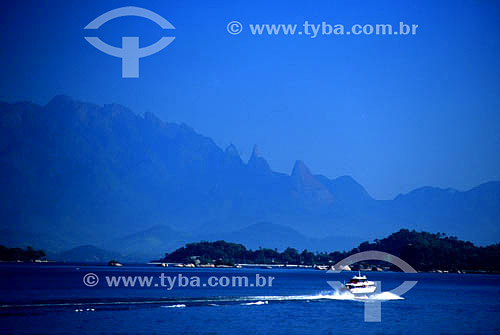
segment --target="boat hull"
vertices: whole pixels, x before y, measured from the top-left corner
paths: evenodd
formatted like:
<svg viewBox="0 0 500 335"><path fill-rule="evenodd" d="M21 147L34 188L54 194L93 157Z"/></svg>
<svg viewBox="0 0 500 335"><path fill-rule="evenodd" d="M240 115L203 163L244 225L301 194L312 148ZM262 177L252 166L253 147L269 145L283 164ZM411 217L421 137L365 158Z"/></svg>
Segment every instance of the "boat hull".
<svg viewBox="0 0 500 335"><path fill-rule="evenodd" d="M369 286L371 287L367 287L351 288L347 290L353 294L366 294L373 293L376 291L376 287L374 286Z"/></svg>

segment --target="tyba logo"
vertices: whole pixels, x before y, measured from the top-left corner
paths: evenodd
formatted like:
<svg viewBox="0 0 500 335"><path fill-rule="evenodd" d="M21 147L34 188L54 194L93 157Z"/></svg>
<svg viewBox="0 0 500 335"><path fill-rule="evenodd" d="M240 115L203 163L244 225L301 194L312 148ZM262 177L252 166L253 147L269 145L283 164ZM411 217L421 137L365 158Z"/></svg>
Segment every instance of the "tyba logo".
<svg viewBox="0 0 500 335"><path fill-rule="evenodd" d="M139 59L156 53L160 51L170 44L176 37L163 37L153 44L139 49L139 37L122 37L122 47L120 48L109 45L105 43L97 37L84 37L90 44L99 50L109 55L122 59L122 78L139 78ZM148 19L156 23L163 29L175 29L175 27L165 19L159 15L147 9L136 7L122 7L107 12L101 15L88 24L84 29L97 29L105 23L113 19L126 16L135 16Z"/></svg>

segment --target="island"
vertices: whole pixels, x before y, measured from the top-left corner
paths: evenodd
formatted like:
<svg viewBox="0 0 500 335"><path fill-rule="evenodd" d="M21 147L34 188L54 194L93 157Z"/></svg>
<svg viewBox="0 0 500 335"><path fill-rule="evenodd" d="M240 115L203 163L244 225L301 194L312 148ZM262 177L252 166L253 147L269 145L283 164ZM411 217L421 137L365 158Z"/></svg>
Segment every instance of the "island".
<svg viewBox="0 0 500 335"><path fill-rule="evenodd" d="M344 258L359 252L371 250L383 251L402 258L418 271L425 272L441 272L470 273L474 272L495 273L500 273L500 243L487 246L476 246L470 242L460 240L456 237L440 233L419 232L414 230L402 229L385 238L363 243L349 251L313 252L307 250L299 251L290 247L280 252L276 249L262 248L255 250L248 249L242 244L227 242L222 240L213 242L205 241L190 243L164 256L159 262L164 264L173 263L177 266L196 267L238 266L252 264L267 267L277 266L289 268L302 267L310 267L322 270L327 270ZM389 263L377 261L357 263L351 266L352 270L375 271L381 271L385 270L400 271Z"/></svg>
<svg viewBox="0 0 500 335"><path fill-rule="evenodd" d="M29 246L25 249L19 248L10 248L0 245L0 261L5 262L46 262L46 253L42 250L36 250Z"/></svg>

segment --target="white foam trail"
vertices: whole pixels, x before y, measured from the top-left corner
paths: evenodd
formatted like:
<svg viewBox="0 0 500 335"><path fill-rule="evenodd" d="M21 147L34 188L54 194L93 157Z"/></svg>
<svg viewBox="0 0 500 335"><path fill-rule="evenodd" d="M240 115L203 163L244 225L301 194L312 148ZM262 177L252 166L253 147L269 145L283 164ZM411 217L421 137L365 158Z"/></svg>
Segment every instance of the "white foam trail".
<svg viewBox="0 0 500 335"><path fill-rule="evenodd" d="M268 304L268 301L256 301L258 302L254 302L244 303L240 305L261 305Z"/></svg>
<svg viewBox="0 0 500 335"><path fill-rule="evenodd" d="M285 301L304 300L320 300L324 299L337 300L350 300L355 301L376 300L380 301L397 300L401 300L405 299L390 292L375 293L361 296L355 295L348 291L323 291L318 294L312 295L279 296L263 296L247 297L247 299L251 298L253 300Z"/></svg>
<svg viewBox="0 0 500 335"><path fill-rule="evenodd" d="M178 303L173 305L161 306L167 308L186 307L185 303L198 303L219 304L227 302L248 302L255 304L254 302L283 301L307 301L324 300L328 299L333 300L343 300L362 301L371 300L378 301L403 300L404 298L389 292L376 293L363 296L354 295L348 291L323 291L317 294L309 295L268 296L252 296L232 297L202 298L185 300L169 301L171 303ZM87 307L99 305L117 305L156 304L167 303L169 302L158 300L150 300L146 301L112 301L85 303L74 302L58 303L25 304L19 305L0 305L0 309L4 308L21 307L35 307L72 306L76 307L75 312L84 312L83 307ZM90 310L95 311L92 307Z"/></svg>
<svg viewBox="0 0 500 335"><path fill-rule="evenodd" d="M368 296L362 297L362 299L377 300L384 300L382 301L389 300L404 300L404 298L394 294L390 292L382 292L380 293L372 294Z"/></svg>
<svg viewBox="0 0 500 335"><path fill-rule="evenodd" d="M162 306L160 307L167 308L182 308L187 306L184 304L177 304L175 305Z"/></svg>

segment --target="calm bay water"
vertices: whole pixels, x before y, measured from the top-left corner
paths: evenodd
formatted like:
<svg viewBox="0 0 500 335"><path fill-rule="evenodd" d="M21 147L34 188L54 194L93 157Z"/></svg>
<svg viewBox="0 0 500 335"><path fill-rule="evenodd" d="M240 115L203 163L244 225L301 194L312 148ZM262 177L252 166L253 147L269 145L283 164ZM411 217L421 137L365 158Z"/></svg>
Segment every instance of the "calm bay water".
<svg viewBox="0 0 500 335"><path fill-rule="evenodd" d="M66 334L70 333L109 334L347 334L500 334L500 275L442 274L367 273L368 279L381 282L383 292L396 287L406 280L417 280L418 284L399 299L392 297L381 300L381 322L364 322L365 302L340 295L331 288L327 281L347 281L354 273L333 274L312 270L224 269L192 269L127 266L122 268L113 268L102 266L80 266L45 264L0 264L0 333L19 333ZM271 287L175 287L169 291L163 287L108 287L105 276L151 276L158 285L161 272L170 277L199 277L202 284L212 277L247 276L252 284L256 274L275 277ZM93 287L84 286L83 277L88 273L99 275L99 283Z"/></svg>

